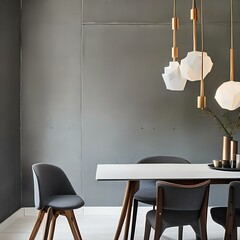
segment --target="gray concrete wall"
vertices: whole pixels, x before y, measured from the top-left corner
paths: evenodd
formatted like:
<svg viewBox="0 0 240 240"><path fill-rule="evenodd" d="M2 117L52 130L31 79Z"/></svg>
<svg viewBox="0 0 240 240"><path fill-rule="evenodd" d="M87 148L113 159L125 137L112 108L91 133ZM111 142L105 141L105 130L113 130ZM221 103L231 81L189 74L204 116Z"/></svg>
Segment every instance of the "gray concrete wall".
<svg viewBox="0 0 240 240"><path fill-rule="evenodd" d="M32 190L33 190L31 164L38 162L46 162L58 165L64 169L78 192L81 192L81 173L82 169L81 156L81 129L82 125L81 106L82 91L81 80L81 1L77 0L46 0L42 1L34 0L23 0L23 12L22 27L23 43L22 80L22 167L23 175L22 177L23 205L31 205L33 197Z"/></svg>
<svg viewBox="0 0 240 240"><path fill-rule="evenodd" d="M95 182L95 175L97 163L134 163L145 157L155 155L174 155L183 157L194 163L207 163L214 159L221 157L222 132L216 127L212 119L202 117L200 112L196 107L196 98L199 94L199 82L188 83L184 92L172 92L166 90L161 75L170 60L172 35L170 23L172 15L172 4L169 0L153 1L146 0L122 1L91 0L83 1L82 7L80 0L65 1L61 0L23 0L23 28L22 118L23 202L25 206L32 205L33 192L32 186L31 165L36 162L48 162L60 165L65 169L78 193L82 194L87 206L110 205L121 205L125 184L120 182ZM229 14L227 0L205 1L205 46L214 63L213 71L206 79L206 93L209 107L220 114L220 109L214 99L215 91L220 84L229 79ZM178 35L178 43L181 60L192 48L191 24L188 19L191 0L178 0L178 9L181 25ZM210 204L223 204L226 199L226 186L213 187ZM239 14L236 13L235 35L237 40L240 34ZM240 63L240 53L236 51L236 66ZM236 41L236 48L240 48L239 41ZM239 69L236 68L236 76L240 75ZM239 141L239 134L235 137Z"/></svg>
<svg viewBox="0 0 240 240"><path fill-rule="evenodd" d="M20 66L19 68L20 59L20 0L11 0L5 1L1 0L0 3L0 116L0 178L0 223L9 216L21 207L21 182L20 177L21 173L20 164L20 131L19 127L20 113Z"/></svg>

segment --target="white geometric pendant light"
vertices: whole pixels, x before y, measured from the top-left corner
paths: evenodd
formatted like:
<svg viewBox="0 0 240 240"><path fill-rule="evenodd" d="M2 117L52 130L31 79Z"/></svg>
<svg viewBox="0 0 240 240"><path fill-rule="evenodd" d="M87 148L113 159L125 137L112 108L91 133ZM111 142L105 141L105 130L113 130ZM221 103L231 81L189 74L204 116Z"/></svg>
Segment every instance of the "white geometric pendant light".
<svg viewBox="0 0 240 240"><path fill-rule="evenodd" d="M193 51L189 52L185 58L181 60L180 69L183 77L189 79L187 80L194 81L201 80L202 68L202 53L201 51L197 51L197 17L198 19L197 13L196 2L197 1L193 0L192 4L191 15L191 19L193 22ZM211 71L213 64L210 57L208 56L206 52L204 52L203 55L203 67L204 71L203 74L203 78L205 78L207 74Z"/></svg>
<svg viewBox="0 0 240 240"><path fill-rule="evenodd" d="M224 109L230 110L234 110L240 107L240 82L235 82L234 79L234 46L233 25L233 0L230 0L231 10L231 38L230 59L230 81L226 82L223 83L217 90L215 96L215 98L219 105Z"/></svg>
<svg viewBox="0 0 240 240"><path fill-rule="evenodd" d="M164 68L164 74L162 74L166 87L168 90L183 91L185 87L187 79L184 79L181 74L181 72L179 66L179 62L175 61L171 61L169 64L169 66Z"/></svg>
<svg viewBox="0 0 240 240"><path fill-rule="evenodd" d="M173 40L172 55L173 61L170 62L168 67L166 67L164 68L164 72L162 75L164 81L167 89L170 90L179 91L183 91L185 87L187 81L188 80L182 77L178 61L177 62L178 54L178 49L176 46L176 32L179 28L179 18L176 17L176 0L174 0L174 15L172 19Z"/></svg>
<svg viewBox="0 0 240 240"><path fill-rule="evenodd" d="M215 98L218 103L221 107L221 108L229 110L234 110L240 107L240 82L230 81L226 81L228 82L224 82L217 90L215 96Z"/></svg>
<svg viewBox="0 0 240 240"><path fill-rule="evenodd" d="M190 51L192 52L188 52L186 57L183 59L181 61L180 70L181 68L182 76L183 76L188 79L188 80L193 81L201 80L201 68L202 56L202 52L198 51ZM203 59L204 65L203 70L204 68L203 77L204 79L211 70L213 65L213 64L210 57L208 56L206 52L204 52L203 55Z"/></svg>

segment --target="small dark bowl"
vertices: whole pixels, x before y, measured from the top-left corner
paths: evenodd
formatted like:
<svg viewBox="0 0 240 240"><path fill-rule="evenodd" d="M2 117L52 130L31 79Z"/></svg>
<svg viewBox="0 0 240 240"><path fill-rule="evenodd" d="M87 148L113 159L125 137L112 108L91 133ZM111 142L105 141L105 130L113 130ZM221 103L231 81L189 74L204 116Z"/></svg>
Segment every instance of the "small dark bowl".
<svg viewBox="0 0 240 240"><path fill-rule="evenodd" d="M222 162L222 168L230 168L231 166L230 165L230 161L228 160L224 160L220 161Z"/></svg>
<svg viewBox="0 0 240 240"><path fill-rule="evenodd" d="M216 167L222 167L222 160L213 160L213 163L214 167L218 168Z"/></svg>

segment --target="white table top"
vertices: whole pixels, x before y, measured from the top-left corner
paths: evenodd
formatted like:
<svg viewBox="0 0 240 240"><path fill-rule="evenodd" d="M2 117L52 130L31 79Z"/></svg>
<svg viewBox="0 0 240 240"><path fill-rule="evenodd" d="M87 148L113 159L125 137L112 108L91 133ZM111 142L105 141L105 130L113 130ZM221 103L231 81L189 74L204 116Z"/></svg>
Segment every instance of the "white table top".
<svg viewBox="0 0 240 240"><path fill-rule="evenodd" d="M224 171L216 170L209 168L207 164L98 164L96 174L96 180L102 181L139 180L150 179L173 180L181 180L216 179L240 179L240 171Z"/></svg>

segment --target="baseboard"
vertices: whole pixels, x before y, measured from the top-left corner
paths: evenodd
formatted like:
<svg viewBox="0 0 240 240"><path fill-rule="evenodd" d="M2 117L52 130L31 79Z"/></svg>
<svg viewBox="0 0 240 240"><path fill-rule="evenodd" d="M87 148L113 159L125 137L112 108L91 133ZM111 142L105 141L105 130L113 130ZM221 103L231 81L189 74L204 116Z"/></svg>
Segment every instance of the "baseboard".
<svg viewBox="0 0 240 240"><path fill-rule="evenodd" d="M0 224L0 232L4 231L6 228L12 224L21 217L25 216L24 215L24 210L25 209L21 208L18 210L10 216L4 221Z"/></svg>
<svg viewBox="0 0 240 240"><path fill-rule="evenodd" d="M119 215L121 212L122 207L101 207L103 206L97 207L90 207L86 206L79 209L74 210L75 214L78 215ZM27 207L29 208L23 208L23 216L37 216L38 212L38 210L32 207ZM138 214L144 214L152 208L150 207L139 207L138 212Z"/></svg>
<svg viewBox="0 0 240 240"><path fill-rule="evenodd" d="M75 214L78 215L120 215L121 211L121 207L104 207L100 206L96 207L89 207L88 206L75 210ZM32 207L24 207L26 208L21 208L10 216L4 221L0 224L0 232L4 231L4 229L5 229L12 224L18 219L25 216L37 216L38 212L38 210L36 208ZM144 214L149 210L152 208L146 207L139 207L138 212L138 214Z"/></svg>
<svg viewBox="0 0 240 240"><path fill-rule="evenodd" d="M83 212L84 210L84 215L120 215L122 207L84 207ZM150 207L139 207L138 210L138 214L144 214L152 208Z"/></svg>
<svg viewBox="0 0 240 240"><path fill-rule="evenodd" d="M75 210L75 214L78 215L120 215L121 211L121 207L90 207L86 206L79 209ZM12 224L17 220L22 217L27 216L37 216L38 212L38 210L33 207L28 207L26 208L22 208L17 211L0 224L0 232L4 231L6 228ZM140 206L138 209L138 214L144 214L152 208L150 207Z"/></svg>

